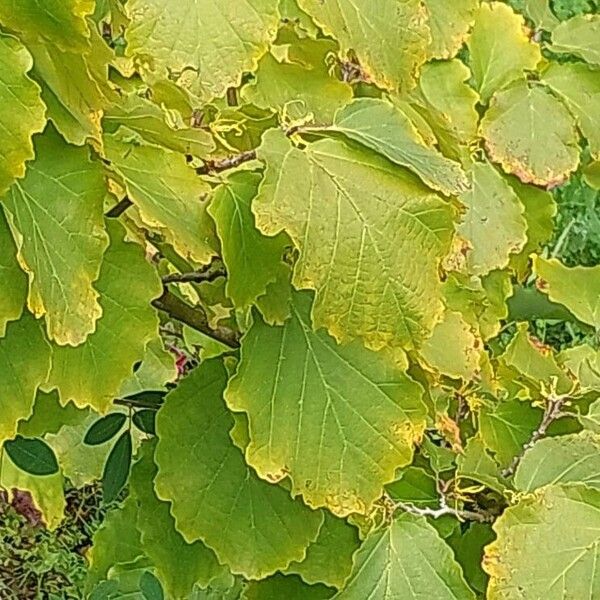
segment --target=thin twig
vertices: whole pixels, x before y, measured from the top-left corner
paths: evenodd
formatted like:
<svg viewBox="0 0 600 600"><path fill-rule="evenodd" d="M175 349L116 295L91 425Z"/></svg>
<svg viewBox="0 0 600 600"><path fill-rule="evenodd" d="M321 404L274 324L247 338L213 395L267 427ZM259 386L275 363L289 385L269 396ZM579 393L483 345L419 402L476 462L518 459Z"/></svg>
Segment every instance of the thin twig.
<svg viewBox="0 0 600 600"><path fill-rule="evenodd" d="M450 515L456 517L461 520L482 522L489 522L493 521L493 517L490 515L473 511L456 509L443 505L436 509L428 507L420 508L411 503L397 502L395 506L409 513L420 516L428 516L436 519L446 515Z"/></svg>
<svg viewBox="0 0 600 600"><path fill-rule="evenodd" d="M162 404L162 402L149 402L138 400L133 401L122 398L117 398L113 400L113 404L123 406L130 408L136 408L140 409L143 408L153 410L158 410Z"/></svg>
<svg viewBox="0 0 600 600"><path fill-rule="evenodd" d="M177 296L165 288L162 295L151 303L154 307L165 312L172 318L179 321L229 347L235 349L239 347L239 334L231 329L221 326L214 329L210 326L206 312L199 306L194 307L188 304Z"/></svg>
<svg viewBox="0 0 600 600"><path fill-rule="evenodd" d="M117 218L126 211L129 207L133 205L133 202L126 196L115 205L109 210L105 214L106 217L111 218Z"/></svg>
<svg viewBox="0 0 600 600"><path fill-rule="evenodd" d="M562 409L567 400L571 397L568 393L563 395L551 396L548 398L548 402L545 408L543 417L539 426L532 434L528 441L524 444L520 453L514 457L509 466L501 472L503 477L507 478L513 476L523 458L526 451L532 448L534 444L545 436L550 425L556 420L564 416Z"/></svg>
<svg viewBox="0 0 600 600"><path fill-rule="evenodd" d="M223 171L234 168L246 162L256 159L256 150L248 150L221 160L206 160L203 166L197 168L195 172L199 175L204 175Z"/></svg>

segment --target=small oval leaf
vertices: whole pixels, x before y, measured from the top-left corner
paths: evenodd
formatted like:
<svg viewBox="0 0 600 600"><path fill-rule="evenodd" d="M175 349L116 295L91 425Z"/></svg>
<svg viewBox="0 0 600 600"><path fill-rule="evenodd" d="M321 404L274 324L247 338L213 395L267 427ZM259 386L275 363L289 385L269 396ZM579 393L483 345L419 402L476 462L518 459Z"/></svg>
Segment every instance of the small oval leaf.
<svg viewBox="0 0 600 600"><path fill-rule="evenodd" d="M149 407L160 406L167 392L166 390L147 390L135 393L122 398L135 407L136 404Z"/></svg>
<svg viewBox="0 0 600 600"><path fill-rule="evenodd" d="M41 439L37 438L28 438L18 435L14 440L6 441L4 447L11 461L19 468L28 473L40 476L51 475L59 471L59 467L56 457L52 448Z"/></svg>
<svg viewBox="0 0 600 600"><path fill-rule="evenodd" d="M84 443L88 445L98 445L106 442L111 439L117 434L124 424L126 420L126 415L121 413L111 413L96 420L90 427L86 433L84 439Z"/></svg>
<svg viewBox="0 0 600 600"><path fill-rule="evenodd" d="M164 600L164 595L162 587L159 581L154 574L149 571L145 571L140 578L140 590L146 600Z"/></svg>
<svg viewBox="0 0 600 600"><path fill-rule="evenodd" d="M126 483L129 476L131 463L132 451L132 443L131 436L129 431L124 431L116 442L109 455L105 464L102 480L103 490L103 499L105 503L109 503L115 500Z"/></svg>
<svg viewBox="0 0 600 600"><path fill-rule="evenodd" d="M133 422L136 427L141 431L148 434L155 435L155 425L156 411L149 409L144 409L136 412L133 417Z"/></svg>

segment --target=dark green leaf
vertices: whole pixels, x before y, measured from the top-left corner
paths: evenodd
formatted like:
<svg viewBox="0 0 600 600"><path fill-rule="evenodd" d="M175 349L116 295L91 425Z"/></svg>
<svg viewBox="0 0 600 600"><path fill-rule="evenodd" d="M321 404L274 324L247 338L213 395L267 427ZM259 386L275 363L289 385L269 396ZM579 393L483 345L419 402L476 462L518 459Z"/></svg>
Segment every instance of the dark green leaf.
<svg viewBox="0 0 600 600"><path fill-rule="evenodd" d="M102 479L103 491L103 500L107 503L111 502L116 499L119 493L125 485L129 476L131 464L132 450L132 443L131 436L129 431L125 431L120 436L111 451L107 459L104 470Z"/></svg>
<svg viewBox="0 0 600 600"><path fill-rule="evenodd" d="M143 595L146 600L164 600L164 595L162 587L159 581L150 571L145 571L140 578L140 589Z"/></svg>
<svg viewBox="0 0 600 600"><path fill-rule="evenodd" d="M127 396L122 399L133 405L138 405L150 408L150 407L154 407L158 408L161 404L168 391L163 390L145 390L147 391L138 392Z"/></svg>
<svg viewBox="0 0 600 600"><path fill-rule="evenodd" d="M153 435L155 434L155 423L156 411L149 409L144 409L136 412L133 417L133 422L136 427L143 432Z"/></svg>
<svg viewBox="0 0 600 600"><path fill-rule="evenodd" d="M14 464L21 469L31 474L41 476L55 474L58 470L58 463L53 450L42 440L38 438L26 438L17 434L16 439L5 442L4 447L8 455Z"/></svg>
<svg viewBox="0 0 600 600"><path fill-rule="evenodd" d="M104 443L111 439L117 434L124 424L126 420L126 415L121 413L111 413L95 421L88 430L84 438L84 443L88 445L96 445Z"/></svg>

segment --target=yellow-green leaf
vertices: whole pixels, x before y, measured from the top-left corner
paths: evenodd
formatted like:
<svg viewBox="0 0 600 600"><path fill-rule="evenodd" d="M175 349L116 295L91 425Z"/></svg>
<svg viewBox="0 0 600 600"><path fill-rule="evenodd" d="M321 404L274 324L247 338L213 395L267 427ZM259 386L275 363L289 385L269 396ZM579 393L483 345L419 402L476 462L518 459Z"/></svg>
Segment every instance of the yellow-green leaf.
<svg viewBox="0 0 600 600"><path fill-rule="evenodd" d="M393 90L406 90L412 88L421 65L425 62L431 37L427 21L427 12L425 6L418 0L379 0L376 11L369 0L339 0L323 2L322 0L299 0L299 6L310 15L321 28L325 34L339 41L342 54L346 56L349 51L354 51L367 78L382 87Z"/></svg>
<svg viewBox="0 0 600 600"><path fill-rule="evenodd" d="M575 171L579 163L579 147L575 121L565 106L544 88L538 85L529 86L525 81L521 81L509 88L499 92L493 97L490 106L482 120L481 129L488 153L493 161L501 164L504 170L517 176L521 181L547 187L553 187L563 182L571 172Z"/></svg>
<svg viewBox="0 0 600 600"><path fill-rule="evenodd" d="M25 178L16 182L5 197L4 206L18 249L18 260L29 276L28 307L38 317L45 316L48 336L59 344L77 345L82 343L95 328L96 321L102 313L94 283L98 277L103 254L108 244L103 222L103 204L106 191L101 164L90 160L88 148L77 148L67 144L50 126L43 134L35 138L36 159L30 164Z"/></svg>
<svg viewBox="0 0 600 600"><path fill-rule="evenodd" d="M308 145L304 151L294 147L281 131L271 130L265 134L258 156L266 163L265 176L253 205L259 229L270 236L285 229L301 252L293 274L296 288L311 288L317 291L313 314L315 328L325 326L340 342L363 336L366 345L376 350L388 344L415 346L429 333L442 309L438 264L447 249L452 231L452 208L424 186L416 177L372 153L353 148L339 140L323 139Z"/></svg>
<svg viewBox="0 0 600 600"><path fill-rule="evenodd" d="M334 124L329 130L339 132L388 158L393 162L410 169L418 175L426 185L447 195L457 195L469 188L469 182L460 164L447 158L434 148L427 145L409 118L398 108L386 100L371 98L358 98L336 113Z"/></svg>
<svg viewBox="0 0 600 600"><path fill-rule="evenodd" d="M18 422L29 418L33 411L33 407L38 387L46 381L50 367L50 347L44 336L40 323L26 312L20 319L9 324L4 338L0 338L0 392L0 442L13 438L17 432Z"/></svg>
<svg viewBox="0 0 600 600"><path fill-rule="evenodd" d="M554 302L562 304L580 320L596 328L600 328L600 266L588 267L579 266L571 268L565 266L557 259L546 260L536 255L534 259L534 271L538 279L537 287L549 297Z"/></svg>
<svg viewBox="0 0 600 600"><path fill-rule="evenodd" d="M475 87L479 92L483 102L487 103L493 94L513 81L522 77L524 70L533 70L541 59L540 48L531 39L522 16L516 13L506 4L499 2L483 2L477 11L474 26L467 43L469 50L469 62L473 75Z"/></svg>
<svg viewBox="0 0 600 600"><path fill-rule="evenodd" d="M597 598L600 594L600 573L597 566L597 557L600 544L600 491L583 485L544 487L529 495L523 496L516 505L508 508L493 525L498 539L486 547L483 565L490 578L487 594L488 600L518 600L538 598L546 600L562 600L568 598Z"/></svg>
<svg viewBox="0 0 600 600"><path fill-rule="evenodd" d="M40 96L40 88L27 75L33 64L32 57L26 48L17 40L8 36L0 35L0 197L16 179L25 176L25 162L34 158L34 151L31 139L32 135L43 130L45 123L45 107Z"/></svg>
<svg viewBox="0 0 600 600"><path fill-rule="evenodd" d="M7 322L17 320L21 315L27 298L27 277L18 265L16 254L17 250L4 214L0 207L0 288L2 292L0 296L0 338L5 336Z"/></svg>
<svg viewBox="0 0 600 600"><path fill-rule="evenodd" d="M97 286L103 311L94 331L83 345L76 347L54 347L52 371L48 382L58 388L62 402L73 400L78 407L91 406L99 412L105 412L111 404L113 398L117 397L122 383L129 375L134 364L143 359L147 343L158 335L158 317L150 302L162 293L162 286L155 269L145 260L143 249L134 243L124 241L124 228L114 221L108 224L111 243L105 254Z"/></svg>
<svg viewBox="0 0 600 600"><path fill-rule="evenodd" d="M215 552L220 562L226 564L232 572L253 579L262 578L288 566L291 562L303 559L308 545L316 539L323 517L320 512L310 510L281 487L261 480L246 463L240 449L234 445L229 435L234 422L221 397L227 381L227 372L218 359L204 362L185 379L168 396L158 415L156 425L158 440L155 459L159 469L155 481L158 497L171 501L171 511L179 531L188 543L200 539Z"/></svg>
<svg viewBox="0 0 600 600"><path fill-rule="evenodd" d="M343 600L385 600L423 598L439 600L474 600L475 596L466 584L460 566L455 560L451 549L444 541L433 526L424 518L405 513L396 518L392 524L370 533L355 556L353 572L344 589L334 597Z"/></svg>
<svg viewBox="0 0 600 600"><path fill-rule="evenodd" d="M127 54L136 58L144 73L152 78L161 79L171 78L197 96L211 97L223 95L227 88L239 86L243 71L255 71L258 59L267 51L270 42L275 38L278 20L278 0L224 0L217 5L211 0L184 0L174 3L169 0L132 0L126 4L126 10L131 22L126 32Z"/></svg>
<svg viewBox="0 0 600 600"><path fill-rule="evenodd" d="M463 194L459 199L466 205L466 212L457 230L460 236L469 243L466 259L467 272L477 275L484 275L495 269L503 269L509 264L510 256L521 251L527 240L527 223L523 216L524 208L516 194L507 182L488 161L474 163L470 169L471 189Z"/></svg>
<svg viewBox="0 0 600 600"><path fill-rule="evenodd" d="M262 478L276 482L290 475L294 495L301 493L307 503L315 507L326 506L341 517L354 512L366 513L381 493L383 485L393 480L395 469L411 462L414 441L420 437L424 427L425 408L421 399L422 389L389 360L365 349L358 342L340 347L324 332L313 332L310 320L311 294L299 293L294 296L291 319L282 327L270 327L257 320L243 340L241 361L236 375L230 382L225 395L228 405L234 410L247 412L249 421L250 444L246 450L246 458Z"/></svg>
<svg viewBox="0 0 600 600"><path fill-rule="evenodd" d="M163 147L141 143L134 133L123 127L115 134L105 136L106 155L116 173L122 178L130 199L138 209L143 224L161 233L182 257L203 264L207 263L216 254L212 222L206 212L206 203L204 198L211 190L210 186L195 173L194 169L187 165L184 155L176 153Z"/></svg>
<svg viewBox="0 0 600 600"><path fill-rule="evenodd" d="M581 132L587 138L591 154L596 159L600 158L600 71L592 68L582 63L566 63L560 64L552 63L548 69L544 72L542 80L558 95L562 98L577 120Z"/></svg>
<svg viewBox="0 0 600 600"><path fill-rule="evenodd" d="M429 14L429 26L431 30L432 41L428 50L428 58L447 59L454 57L464 42L473 23L479 0L424 0Z"/></svg>
<svg viewBox="0 0 600 600"><path fill-rule="evenodd" d="M552 40L551 51L559 53L573 54L594 65L600 65L600 15L596 14L589 14L585 15L578 15L560 24L552 33Z"/></svg>

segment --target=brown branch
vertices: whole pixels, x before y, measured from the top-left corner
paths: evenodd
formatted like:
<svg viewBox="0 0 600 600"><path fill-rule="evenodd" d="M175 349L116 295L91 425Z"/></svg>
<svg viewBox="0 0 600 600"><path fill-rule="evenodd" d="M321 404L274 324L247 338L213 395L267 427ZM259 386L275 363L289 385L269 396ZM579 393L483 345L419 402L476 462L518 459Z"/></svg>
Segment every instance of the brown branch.
<svg viewBox="0 0 600 600"><path fill-rule="evenodd" d="M239 347L239 334L229 328L223 327L212 328L209 323L207 314L200 306L193 307L165 288L163 294L158 298L152 302L154 307L165 312L172 318L179 321L229 347L235 349Z"/></svg>
<svg viewBox="0 0 600 600"><path fill-rule="evenodd" d="M106 217L111 218L117 218L126 211L129 207L133 205L133 202L126 196L115 205L109 210L105 214Z"/></svg>
<svg viewBox="0 0 600 600"><path fill-rule="evenodd" d="M162 277L163 284L176 283L185 283L189 282L198 283L210 281L213 281L219 277L227 274L223 268L203 270L185 273L174 273Z"/></svg>
<svg viewBox="0 0 600 600"><path fill-rule="evenodd" d="M550 425L556 420L564 416L562 409L570 396L568 393L563 395L549 396L542 420L539 426L532 434L529 440L524 444L520 453L514 457L509 466L502 471L502 476L507 478L513 476L523 458L527 450L531 449L535 443L545 436Z"/></svg>
<svg viewBox="0 0 600 600"><path fill-rule="evenodd" d="M256 159L256 150L249 150L236 155L231 156L227 158L219 160L206 160L203 166L197 168L195 172L199 175L204 175L223 171L234 168L246 162Z"/></svg>

